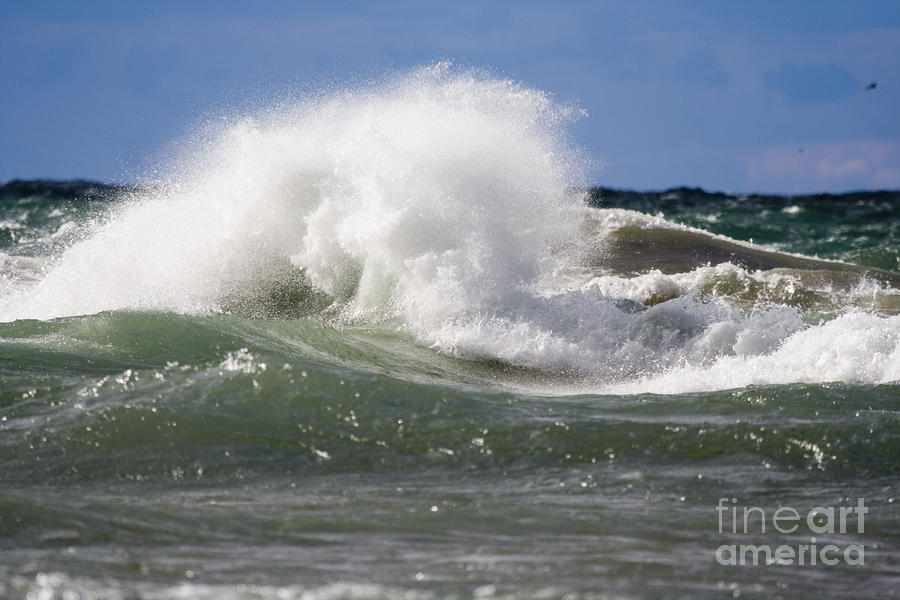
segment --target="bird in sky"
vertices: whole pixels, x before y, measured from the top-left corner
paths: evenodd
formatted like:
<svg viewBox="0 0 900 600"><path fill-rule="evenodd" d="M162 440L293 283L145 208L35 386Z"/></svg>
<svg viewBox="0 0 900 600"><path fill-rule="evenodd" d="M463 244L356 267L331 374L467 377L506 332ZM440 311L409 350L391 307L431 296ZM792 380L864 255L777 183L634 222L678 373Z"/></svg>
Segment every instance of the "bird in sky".
<svg viewBox="0 0 900 600"><path fill-rule="evenodd" d="M877 85L877 81L873 81L867 85L863 88L867 91L876 89L878 84Z"/></svg>

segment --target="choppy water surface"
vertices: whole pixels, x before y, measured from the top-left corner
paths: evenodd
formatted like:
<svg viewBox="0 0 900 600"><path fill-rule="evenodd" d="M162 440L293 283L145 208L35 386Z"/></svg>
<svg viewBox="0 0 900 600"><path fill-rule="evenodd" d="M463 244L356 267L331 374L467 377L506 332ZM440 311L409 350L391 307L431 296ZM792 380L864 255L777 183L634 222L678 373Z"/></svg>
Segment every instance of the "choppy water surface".
<svg viewBox="0 0 900 600"><path fill-rule="evenodd" d="M582 157L567 145L564 129L578 114L535 89L437 66L368 89L342 92L218 126L200 134L167 177L152 184L123 188L84 182L10 182L0 188L0 594L13 598L421 598L892 597L900 580L900 440L900 257L897 192L801 197L737 196L683 188L656 194L580 188ZM722 544L817 546L818 563L723 566L715 558ZM791 533L760 532L757 516L781 507L806 515L815 506L849 515L844 532L819 532L804 521ZM758 507L747 534L728 521L742 507ZM842 554L848 546L864 547L864 565ZM861 497L867 510L862 531L852 509Z"/></svg>

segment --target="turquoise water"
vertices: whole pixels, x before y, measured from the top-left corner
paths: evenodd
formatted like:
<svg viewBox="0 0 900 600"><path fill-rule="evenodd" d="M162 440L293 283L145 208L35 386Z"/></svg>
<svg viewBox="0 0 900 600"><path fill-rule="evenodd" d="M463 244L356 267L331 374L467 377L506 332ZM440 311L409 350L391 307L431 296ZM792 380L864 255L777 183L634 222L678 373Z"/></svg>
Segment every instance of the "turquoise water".
<svg viewBox="0 0 900 600"><path fill-rule="evenodd" d="M0 191L0 597L19 598L551 598L893 597L898 589L900 533L900 297L898 192L806 197L738 196L683 189L653 194L570 187L580 161L558 130L569 114L541 93L500 81L425 73L374 91L342 95L212 131L165 181L125 188L82 182L10 182ZM729 544L816 546L817 564L719 565L717 550ZM820 532L821 518L785 534L771 527L775 510L856 507L864 498L864 528L850 510L847 531ZM724 507L758 507L747 532L734 530ZM844 558L847 546L863 547L864 565ZM770 519L761 533L759 511Z"/></svg>

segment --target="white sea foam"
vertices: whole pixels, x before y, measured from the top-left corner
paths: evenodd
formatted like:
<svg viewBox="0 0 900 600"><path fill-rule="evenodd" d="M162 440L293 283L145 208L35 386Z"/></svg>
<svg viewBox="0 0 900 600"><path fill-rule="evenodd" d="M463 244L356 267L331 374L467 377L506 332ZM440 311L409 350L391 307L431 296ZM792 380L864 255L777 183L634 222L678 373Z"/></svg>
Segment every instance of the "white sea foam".
<svg viewBox="0 0 900 600"><path fill-rule="evenodd" d="M159 583L151 581L124 581L70 576L62 573L41 573L30 579L16 575L11 582L0 581L0 595L9 592L10 596L30 599L101 600L121 600L138 597L153 600L434 600L461 598L457 593L439 594L427 589L411 589L407 586L388 586L371 583L335 582L322 585L270 585L254 583L224 584L209 584L186 581L179 583ZM505 600L511 598L542 600L563 597L573 600L628 600L631 596L566 592L550 587L517 593L513 596L493 585L483 585L472 590L472 598L483 600ZM413 577L417 583L427 578L423 573L416 573ZM193 571L186 570L187 578L195 577Z"/></svg>
<svg viewBox="0 0 900 600"><path fill-rule="evenodd" d="M202 600L376 600L392 599L409 600L434 599L434 595L378 585L348 582L339 582L320 586L239 584L233 585L212 585L188 581L172 584L164 584L148 582L125 582L70 576L63 573L46 573L40 572L31 580L17 575L11 582L0 582L0 593L9 592L11 597L20 597L29 599L120 600L137 597L150 599L175 600L179 599ZM186 569L186 577L193 578L194 572Z"/></svg>
<svg viewBox="0 0 900 600"><path fill-rule="evenodd" d="M774 351L760 355L742 352L721 356L712 364L706 366L687 364L673 368L661 374L647 376L606 388L607 393L674 393L736 388L751 385L782 384L802 382L817 383L837 381L858 384L880 384L900 381L900 317L880 318L871 314L850 313L815 327L810 327L784 337ZM771 339L782 337L781 332L773 332Z"/></svg>
<svg viewBox="0 0 900 600"><path fill-rule="evenodd" d="M566 144L565 127L579 112L554 102L548 95L505 80L454 70L443 63L364 90L346 91L211 128L198 138L160 190L129 203L88 238L65 251L37 284L16 287L0 298L0 319L46 318L128 308L198 313L220 311L224 298L254 284L260 273L281 260L303 269L314 285L335 298L338 315L349 323L396 319L422 344L451 355L497 360L545 371L561 371L584 377L593 390L678 392L766 383L837 380L872 383L900 380L898 320L868 314L850 315L816 326L807 326L797 308L759 305L747 310L695 292L714 266L675 276L652 272L632 278L600 273L573 276L595 238L620 227L679 228L661 218L628 211L587 209L570 186L581 181L581 158ZM654 296L654 307L640 304Z"/></svg>

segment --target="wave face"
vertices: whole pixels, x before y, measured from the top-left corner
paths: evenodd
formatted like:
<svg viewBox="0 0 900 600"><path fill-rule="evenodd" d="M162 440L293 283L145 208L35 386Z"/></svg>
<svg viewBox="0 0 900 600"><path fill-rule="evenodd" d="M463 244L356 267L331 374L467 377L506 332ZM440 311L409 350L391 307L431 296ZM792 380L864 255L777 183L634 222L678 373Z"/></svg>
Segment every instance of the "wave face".
<svg viewBox="0 0 900 600"><path fill-rule="evenodd" d="M0 185L0 598L286 598L535 599L780 597L848 598L864 589L888 598L897 588L900 401L900 192L798 197L741 196L681 188L653 194L581 187L590 162L567 141L567 128L583 115L542 92L487 75L436 65L369 86L280 105L251 117L216 122L197 134L153 183L125 187L83 182L18 181ZM804 526L793 535L722 535L715 510L722 498L764 509L852 506L862 497L870 509L864 533L821 536ZM830 544L865 544L865 565L719 567L713 555L722 543L806 544L814 535Z"/></svg>

